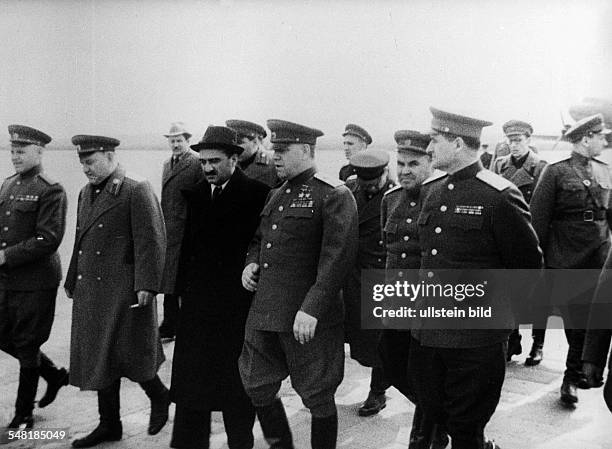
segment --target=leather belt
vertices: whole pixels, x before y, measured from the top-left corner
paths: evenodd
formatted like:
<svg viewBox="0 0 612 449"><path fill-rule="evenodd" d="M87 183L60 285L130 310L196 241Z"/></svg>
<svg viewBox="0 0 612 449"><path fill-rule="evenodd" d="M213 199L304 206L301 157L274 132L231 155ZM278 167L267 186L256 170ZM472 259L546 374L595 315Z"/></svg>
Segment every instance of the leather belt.
<svg viewBox="0 0 612 449"><path fill-rule="evenodd" d="M571 213L567 213L559 214L555 215L555 220L568 221L581 221L590 222L598 220L606 220L606 209L599 209L597 210L586 210L581 212Z"/></svg>

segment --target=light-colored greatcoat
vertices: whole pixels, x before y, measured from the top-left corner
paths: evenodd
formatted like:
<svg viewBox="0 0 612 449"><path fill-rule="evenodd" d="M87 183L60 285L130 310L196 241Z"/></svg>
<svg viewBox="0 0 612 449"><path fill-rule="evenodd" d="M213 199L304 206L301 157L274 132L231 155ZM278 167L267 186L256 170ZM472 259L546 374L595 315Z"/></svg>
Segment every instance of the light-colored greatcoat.
<svg viewBox="0 0 612 449"><path fill-rule="evenodd" d="M85 185L79 195L76 238L65 286L73 297L70 369L70 383L84 390L98 390L106 387L118 378L125 377L138 382L149 380L155 375L164 358L158 332L155 300L148 307L134 308L129 307L137 303L136 292L140 290L160 292L165 250L165 229L161 209L150 184L145 180L138 181L128 175L119 167L114 171L103 190L92 205L91 198L92 184Z"/></svg>
<svg viewBox="0 0 612 449"><path fill-rule="evenodd" d="M164 162L162 176L162 183L161 204L167 232L167 246L164 273L161 292L174 295L181 246L187 214L187 208L185 200L180 191L193 186L202 179L203 173L202 167L196 152L189 150L181 156L178 162L172 167L170 158Z"/></svg>

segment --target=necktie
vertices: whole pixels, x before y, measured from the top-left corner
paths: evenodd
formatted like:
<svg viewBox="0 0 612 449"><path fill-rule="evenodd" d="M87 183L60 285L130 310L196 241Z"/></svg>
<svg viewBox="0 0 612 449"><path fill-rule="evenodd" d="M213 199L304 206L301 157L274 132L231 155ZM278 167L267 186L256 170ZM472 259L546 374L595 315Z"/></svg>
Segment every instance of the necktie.
<svg viewBox="0 0 612 449"><path fill-rule="evenodd" d="M222 192L222 187L216 185L213 190L212 195L212 200L215 201L219 198Z"/></svg>
<svg viewBox="0 0 612 449"><path fill-rule="evenodd" d="M175 156L172 157L171 162L171 168L174 168L178 162L179 161L179 157L175 155Z"/></svg>

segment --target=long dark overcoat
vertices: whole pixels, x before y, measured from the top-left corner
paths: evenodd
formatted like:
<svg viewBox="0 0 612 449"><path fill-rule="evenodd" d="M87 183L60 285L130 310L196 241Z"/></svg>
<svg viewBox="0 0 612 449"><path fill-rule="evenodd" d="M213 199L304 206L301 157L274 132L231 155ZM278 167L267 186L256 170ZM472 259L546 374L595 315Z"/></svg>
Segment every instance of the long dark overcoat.
<svg viewBox="0 0 612 449"><path fill-rule="evenodd" d="M173 167L170 158L164 162L162 176L161 205L165 221L167 236L167 244L164 273L161 292L169 294L173 294L175 290L175 284L178 268L180 252L187 213L185 199L180 191L201 181L203 174L202 167L196 152L190 150L180 156L179 160Z"/></svg>
<svg viewBox="0 0 612 449"><path fill-rule="evenodd" d="M211 187L205 180L184 191L188 207L188 214L177 282L177 290L182 299L178 322L172 373L171 395L174 402L195 409L218 409L232 401L247 400L238 371L237 361L242 349L245 323L253 295L242 287L241 277L248 246L258 226L260 216L269 188L264 184L248 177L237 167L218 200L211 201Z"/></svg>
<svg viewBox="0 0 612 449"><path fill-rule="evenodd" d="M165 228L161 208L150 184L145 180L137 180L130 176L119 166L110 177L104 189L92 204L92 184L87 184L79 194L76 237L72 256L65 284L66 289L72 293L73 299L70 362L70 383L84 390L98 390L106 387L119 377L126 377L137 382L149 380L155 375L164 358L159 336L155 300L149 307L131 308L137 301L136 292L140 290L159 292L164 264L165 244Z"/></svg>

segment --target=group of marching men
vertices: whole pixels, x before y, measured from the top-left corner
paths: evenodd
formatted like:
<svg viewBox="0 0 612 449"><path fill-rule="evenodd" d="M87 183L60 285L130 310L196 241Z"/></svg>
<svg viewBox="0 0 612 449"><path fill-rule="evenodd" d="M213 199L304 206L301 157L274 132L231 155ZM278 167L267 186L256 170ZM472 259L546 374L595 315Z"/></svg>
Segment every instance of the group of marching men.
<svg viewBox="0 0 612 449"><path fill-rule="evenodd" d="M99 425L89 434L72 442L73 447L87 447L121 439L120 384L122 376L139 383L152 402L148 433L157 434L167 422L170 402L177 404L170 446L176 448L209 447L211 411L222 411L230 449L250 449L254 446L253 427L256 415L270 448L293 448L293 436L278 391L286 376L312 415L311 444L314 449L336 448L338 418L334 395L344 376L344 342L350 343L351 357L372 369L370 393L357 412L363 417L377 413L386 406L385 390L393 385L416 404L409 448L471 448L498 448L483 432L499 401L507 360L521 352L518 329L432 329L425 321L406 330L362 330L360 323L362 269L418 270L423 279L435 282L438 270L463 269L599 269L608 265L611 177L607 165L596 158L606 145L607 129L601 114L581 118L563 136L574 145L569 157L547 166L530 147L531 124L514 119L503 126L510 153L495 160L488 171L480 161L481 132L490 122L431 108L431 131L397 130L397 182L390 177L388 152L366 148L373 140L364 128L350 123L343 134L347 165L340 170L340 181L317 174L315 149L320 130L281 120L267 120L271 153L262 147L268 131L253 122L229 119L224 126L209 126L198 143L189 145L190 133L177 121L165 136L173 154L163 165L161 205L148 182L124 170L115 154L120 141L106 136L78 135L71 138L88 181L79 193L75 243L63 288L73 301L69 372L56 366L39 348L49 337L61 273L57 249L64 235L67 199L63 187L42 171L43 149L52 139L40 130L20 125L8 126L15 174L5 180L0 191L0 349L19 360L20 368L15 414L7 429L31 428L39 376L48 384L38 406L48 406L67 383L98 394ZM601 386L612 326L588 323L591 299L601 305L597 317L607 314L604 283L610 282L603 272L576 306L539 307L532 315L534 342L526 364L534 366L542 361L545 323L552 312L563 315L569 347L560 400L569 406L578 402L577 389ZM171 386L166 388L156 373L165 359L161 340L175 339ZM158 328L156 294L164 293L164 320ZM504 304L527 300L506 292L496 299ZM533 295L547 295L549 282L538 282ZM607 381L604 396L612 409L612 381ZM508 307L506 319L517 328L520 321Z"/></svg>

